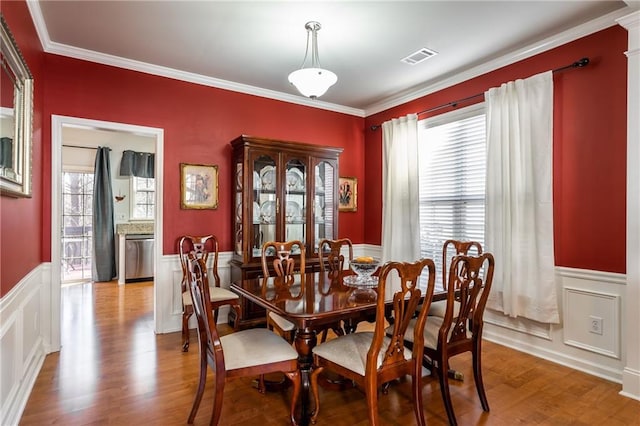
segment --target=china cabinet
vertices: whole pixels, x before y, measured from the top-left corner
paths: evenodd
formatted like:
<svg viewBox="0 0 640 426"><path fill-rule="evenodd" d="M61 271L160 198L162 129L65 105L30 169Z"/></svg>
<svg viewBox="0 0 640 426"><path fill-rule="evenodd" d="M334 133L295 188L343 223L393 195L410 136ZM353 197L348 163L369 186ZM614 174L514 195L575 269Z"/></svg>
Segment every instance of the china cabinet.
<svg viewBox="0 0 640 426"><path fill-rule="evenodd" d="M230 267L231 281L239 285L245 279L261 276L261 244L270 241L300 240L304 243L306 251L306 271L319 270L318 245L323 238L335 239L338 235L338 202L337 198L338 174L338 158L343 149L340 148L253 137L243 135L232 141L233 159L232 173L233 197L232 228L234 232L234 249ZM265 310L243 299L242 304L242 318L236 318L235 312L231 312L229 322L234 325L237 320L241 327L254 325L265 320Z"/></svg>

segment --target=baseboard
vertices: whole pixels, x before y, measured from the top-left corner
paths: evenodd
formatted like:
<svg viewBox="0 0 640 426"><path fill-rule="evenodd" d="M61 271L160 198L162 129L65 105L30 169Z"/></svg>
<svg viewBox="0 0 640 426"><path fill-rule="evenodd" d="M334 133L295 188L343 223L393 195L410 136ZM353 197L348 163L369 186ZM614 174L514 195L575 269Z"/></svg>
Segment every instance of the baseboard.
<svg viewBox="0 0 640 426"><path fill-rule="evenodd" d="M514 339L506 336L498 332L500 330L489 330L486 324L483 333L483 338L488 341L502 345L555 363L561 365L598 377L617 383L622 383L622 375L619 369L612 367L604 366L596 362L592 362L586 359L546 348L539 345L531 344L522 339Z"/></svg>

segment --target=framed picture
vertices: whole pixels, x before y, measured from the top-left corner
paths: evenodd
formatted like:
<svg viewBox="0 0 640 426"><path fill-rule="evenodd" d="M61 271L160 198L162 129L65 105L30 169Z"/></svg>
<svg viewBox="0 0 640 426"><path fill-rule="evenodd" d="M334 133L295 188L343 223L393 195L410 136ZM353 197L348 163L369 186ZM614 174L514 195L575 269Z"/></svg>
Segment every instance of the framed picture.
<svg viewBox="0 0 640 426"><path fill-rule="evenodd" d="M339 197L338 201L339 205L339 211L357 211L357 178L353 177L339 177Z"/></svg>
<svg viewBox="0 0 640 426"><path fill-rule="evenodd" d="M218 205L218 165L207 165L180 163L181 175L181 209L217 209Z"/></svg>

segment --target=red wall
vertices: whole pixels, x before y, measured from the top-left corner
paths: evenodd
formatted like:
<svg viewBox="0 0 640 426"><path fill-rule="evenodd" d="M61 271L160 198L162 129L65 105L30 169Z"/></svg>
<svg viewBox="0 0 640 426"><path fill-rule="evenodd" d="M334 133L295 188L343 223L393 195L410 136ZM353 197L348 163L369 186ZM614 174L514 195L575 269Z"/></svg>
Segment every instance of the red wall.
<svg viewBox="0 0 640 426"><path fill-rule="evenodd" d="M42 241L50 245L49 240L43 238L42 226L43 210L42 202L43 186L43 175L40 166L42 162L43 83L44 83L42 67L44 54L25 2L1 1L0 9L26 61L34 80L33 150L32 190L33 198L20 198L0 197L0 297L4 296L24 277L42 262ZM46 185L44 190L49 190Z"/></svg>
<svg viewBox="0 0 640 426"><path fill-rule="evenodd" d="M625 273L626 217L626 86L627 61L624 53L627 47L627 32L618 25L541 54L411 102L366 118L365 180L368 184L365 193L365 204L369 219L364 241L371 244L380 244L381 226L381 156L382 130L372 131L369 127L396 117L423 110L480 93L507 81L528 77L537 73L567 65L583 57L589 57L591 62L586 68L563 71L554 75L554 224L556 265L570 267L621 273ZM450 108L436 112L440 114L450 110Z"/></svg>
<svg viewBox="0 0 640 426"><path fill-rule="evenodd" d="M584 56L590 57L593 63L584 69L567 71L555 77L554 183L556 258L557 265L625 273L626 58L626 31L617 26L366 119L232 92L43 53L25 2L1 2L2 11L35 77L35 104L33 146L33 197L29 199L0 198L0 297L4 295L40 263L51 261L51 207L51 114L164 128L164 254L174 254L176 237L186 233L213 232L220 236L223 250L231 250L230 213L230 151L228 142L241 134L300 141L345 148L340 160L340 176L356 176L359 181L358 212L340 213L339 234L358 243L379 244L381 223L381 131L370 131L369 126L405 114L418 111L481 92L504 82L568 64ZM212 211L180 210L179 205L179 166L181 162L218 164L220 173L220 208Z"/></svg>
<svg viewBox="0 0 640 426"><path fill-rule="evenodd" d="M340 174L364 177L361 153L364 137L362 118L174 80L54 55L46 55L47 72L45 116L49 118L52 114L164 128L164 203L163 210L164 254L176 253L176 241L180 235L213 232L219 237L222 251L232 250L231 219L231 151L229 142L241 134L335 146L344 148L340 161ZM180 210L179 166L181 162L219 165L219 208L215 210ZM364 241L356 214L340 214L339 234L360 243ZM44 162L46 176L50 176L50 154L47 147ZM46 123L43 144L50 147L50 123ZM50 224L45 215L44 235L50 234ZM45 201L45 210L49 211L50 201L49 197ZM50 258L50 250L45 250L45 259Z"/></svg>

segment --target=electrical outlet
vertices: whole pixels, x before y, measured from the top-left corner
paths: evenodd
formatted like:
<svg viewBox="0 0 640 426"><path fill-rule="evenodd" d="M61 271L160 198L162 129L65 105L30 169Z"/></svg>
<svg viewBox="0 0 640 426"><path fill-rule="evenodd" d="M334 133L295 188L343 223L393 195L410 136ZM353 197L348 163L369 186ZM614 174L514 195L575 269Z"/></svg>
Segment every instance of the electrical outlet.
<svg viewBox="0 0 640 426"><path fill-rule="evenodd" d="M589 332L600 335L604 334L603 333L603 319L599 317L593 316L589 316Z"/></svg>

